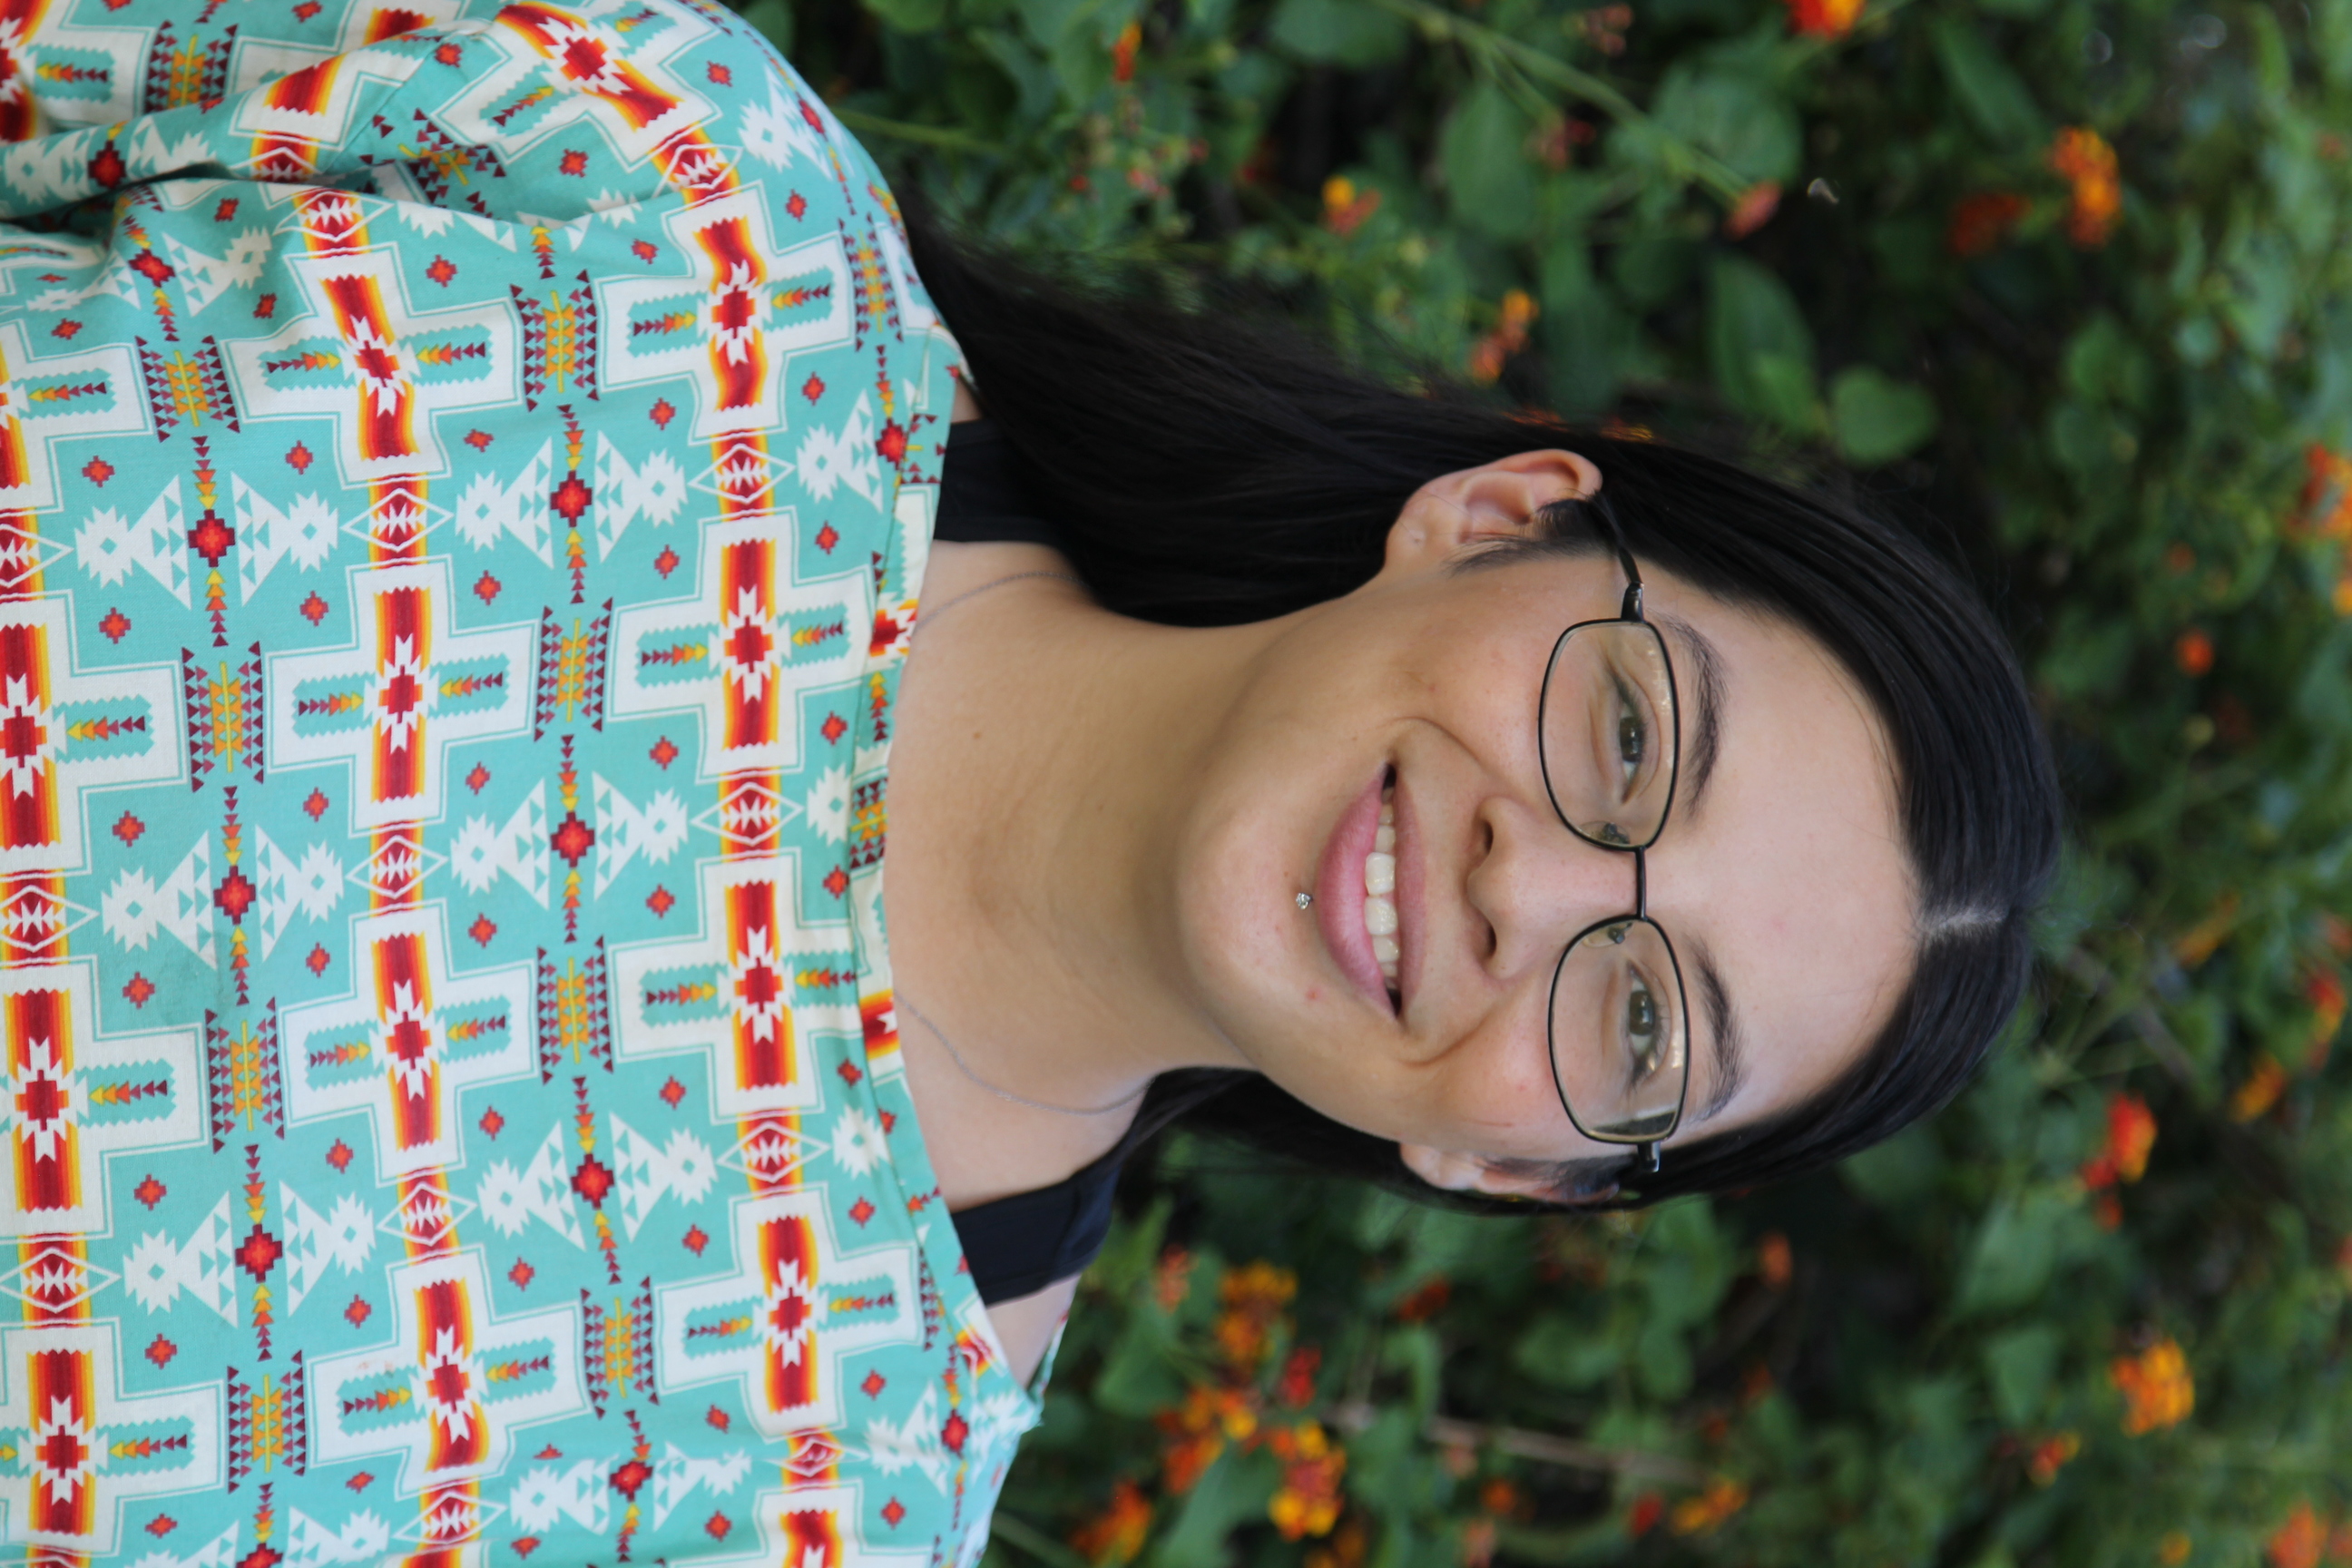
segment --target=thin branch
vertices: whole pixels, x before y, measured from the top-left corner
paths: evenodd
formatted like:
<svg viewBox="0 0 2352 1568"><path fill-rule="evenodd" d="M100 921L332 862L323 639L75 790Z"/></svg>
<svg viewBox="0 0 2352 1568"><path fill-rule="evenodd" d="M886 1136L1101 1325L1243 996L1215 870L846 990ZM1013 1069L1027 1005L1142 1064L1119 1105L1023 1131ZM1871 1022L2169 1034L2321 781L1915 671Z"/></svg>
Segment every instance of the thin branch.
<svg viewBox="0 0 2352 1568"><path fill-rule="evenodd" d="M1422 1436L1429 1441L1445 1447L1489 1447L1500 1453L1569 1468L1642 1478L1670 1484L1696 1487L1705 1485L1711 1477L1704 1468L1675 1457L1640 1450L1613 1448L1515 1427L1475 1423L1434 1415L1423 1424ZM1376 1413L1368 1402L1349 1401L1333 1409L1332 1424L1347 1433L1360 1432L1372 1425Z"/></svg>
<svg viewBox="0 0 2352 1568"><path fill-rule="evenodd" d="M991 1523L992 1537L1011 1545L1031 1557L1054 1568L1092 1568L1087 1559L1075 1551L1015 1516L1009 1514L1000 1506L993 1513Z"/></svg>
<svg viewBox="0 0 2352 1568"><path fill-rule="evenodd" d="M852 132L988 155L1003 155L1007 150L1001 145L950 127L931 126L889 119L835 105L834 113Z"/></svg>

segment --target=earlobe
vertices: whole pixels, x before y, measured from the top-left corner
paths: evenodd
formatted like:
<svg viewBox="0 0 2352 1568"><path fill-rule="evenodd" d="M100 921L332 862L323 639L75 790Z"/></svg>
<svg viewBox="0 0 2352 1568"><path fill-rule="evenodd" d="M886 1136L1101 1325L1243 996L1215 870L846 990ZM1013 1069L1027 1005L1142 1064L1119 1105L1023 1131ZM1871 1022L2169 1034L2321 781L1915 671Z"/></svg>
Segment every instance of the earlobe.
<svg viewBox="0 0 2352 1568"><path fill-rule="evenodd" d="M1559 501L1587 499L1600 489L1602 477L1595 464L1580 455L1556 448L1519 453L1474 468L1458 470L1429 482L1409 499L1389 535L1385 566L1394 572L1443 564L1465 547L1483 541L1528 537L1543 509Z"/></svg>
<svg viewBox="0 0 2352 1568"><path fill-rule="evenodd" d="M1506 1162L1506 1165L1526 1163L1527 1170L1502 1169L1477 1156L1400 1142L1399 1158L1413 1174L1430 1185L1445 1191L1510 1199L1530 1199L1557 1204L1601 1203L1614 1196L1619 1189L1614 1181L1565 1194L1558 1190L1549 1175L1533 1163Z"/></svg>

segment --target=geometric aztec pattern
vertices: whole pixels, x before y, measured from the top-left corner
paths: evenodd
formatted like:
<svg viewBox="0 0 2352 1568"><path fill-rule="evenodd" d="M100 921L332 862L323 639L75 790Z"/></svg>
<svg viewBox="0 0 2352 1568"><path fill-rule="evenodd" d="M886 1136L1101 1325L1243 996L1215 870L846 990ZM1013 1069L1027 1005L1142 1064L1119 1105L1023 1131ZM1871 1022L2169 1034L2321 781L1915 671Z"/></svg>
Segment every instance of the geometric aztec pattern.
<svg viewBox="0 0 2352 1568"><path fill-rule="evenodd" d="M268 6L143 0L0 0L0 1541L30 1562L205 1568L629 1563L812 1568L975 1562L1005 1466L1040 1406L1008 1373L956 1244L905 1091L879 910L890 721L934 512L955 349L912 274L898 212L870 160L765 42L704 0L314 0Z"/></svg>

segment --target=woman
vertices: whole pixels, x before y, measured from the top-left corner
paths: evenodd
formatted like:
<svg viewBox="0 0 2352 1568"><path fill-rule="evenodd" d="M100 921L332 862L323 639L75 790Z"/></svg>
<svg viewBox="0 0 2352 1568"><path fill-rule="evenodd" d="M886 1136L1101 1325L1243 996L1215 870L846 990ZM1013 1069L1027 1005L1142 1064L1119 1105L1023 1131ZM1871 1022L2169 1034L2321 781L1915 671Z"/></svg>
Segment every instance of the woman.
<svg viewBox="0 0 2352 1568"><path fill-rule="evenodd" d="M7 37L0 664L9 910L0 966L17 1310L0 1331L0 1535L91 1561L820 1563L973 1559L1121 1152L1171 1115L1455 1201L1631 1202L1788 1175L1879 1138L1949 1095L2013 1005L2056 830L2048 770L2017 675L1984 616L1923 551L1858 516L1697 458L1380 390L1253 332L1057 292L923 239L918 270L872 163L780 61L728 15L688 0L587 8L360 0L187 16L155 0L27 0Z"/></svg>

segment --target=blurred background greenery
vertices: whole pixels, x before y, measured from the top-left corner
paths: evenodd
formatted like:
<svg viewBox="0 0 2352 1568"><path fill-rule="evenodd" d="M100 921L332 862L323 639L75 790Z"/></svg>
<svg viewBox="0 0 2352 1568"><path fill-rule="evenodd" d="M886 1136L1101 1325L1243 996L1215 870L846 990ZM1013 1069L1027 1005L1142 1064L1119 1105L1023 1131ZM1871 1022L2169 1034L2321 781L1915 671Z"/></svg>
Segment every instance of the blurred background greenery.
<svg viewBox="0 0 2352 1568"><path fill-rule="evenodd" d="M2352 1563L2352 1392L2345 1376L2352 1120L2340 1081L2352 886L2352 0L751 0L747 8L907 188L1017 247L1150 268L1179 288L1240 279L1384 374L1458 376L1503 401L1742 447L1752 462L1844 487L1928 530L1969 567L2016 635L2075 802L2074 842L2032 1000L1990 1071L1953 1110L1831 1176L1627 1218L1478 1221L1416 1211L1381 1195L1237 1172L1213 1151L1178 1149L1127 1184L1123 1225L1083 1290L1047 1408L1004 1493L992 1565L1570 1563L2062 1565Z"/></svg>

